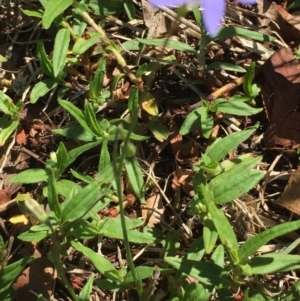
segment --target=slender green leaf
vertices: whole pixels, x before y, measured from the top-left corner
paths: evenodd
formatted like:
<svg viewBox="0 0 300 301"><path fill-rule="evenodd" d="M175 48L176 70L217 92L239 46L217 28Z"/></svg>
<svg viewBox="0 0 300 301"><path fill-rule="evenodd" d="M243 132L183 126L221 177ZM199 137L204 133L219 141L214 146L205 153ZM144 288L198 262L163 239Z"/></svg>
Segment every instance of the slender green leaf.
<svg viewBox="0 0 300 301"><path fill-rule="evenodd" d="M143 244L159 243L160 242L157 238L152 235L147 233L143 233L136 230L127 230L127 233L129 242ZM108 229L102 229L101 227L100 233L104 236L117 239L124 240L124 238L123 233L121 228L117 231L118 230L112 228Z"/></svg>
<svg viewBox="0 0 300 301"><path fill-rule="evenodd" d="M223 39L235 36L239 36L251 39L251 40L260 41L258 42L274 41L275 39L274 37L264 34L263 34L258 31L253 31L245 29L240 27L228 26L229 27L224 27L218 32L217 36L218 38ZM211 40L213 39L212 37Z"/></svg>
<svg viewBox="0 0 300 301"><path fill-rule="evenodd" d="M19 239L26 242L35 242L37 243L41 241L46 238L49 234L48 231L40 231L38 232L29 230L22 233L18 236L18 240Z"/></svg>
<svg viewBox="0 0 300 301"><path fill-rule="evenodd" d="M185 301L189 301L193 300L202 301L207 301L212 293L213 289L213 287L211 286L205 285L201 283L197 283L193 282L192 283L184 282L183 284L184 294L183 298L180 300Z"/></svg>
<svg viewBox="0 0 300 301"><path fill-rule="evenodd" d="M12 290L12 285L16 277L20 274L27 264L28 264L34 260L34 256L29 256L31 257L26 257L19 260L6 266L6 267L0 270L0 277L1 281L0 292L0 296L1 300L3 300L9 295L11 290Z"/></svg>
<svg viewBox="0 0 300 301"><path fill-rule="evenodd" d="M208 187L201 184L197 191L199 199L205 204L217 231L219 235L221 241L225 248L231 263L235 265L239 262L238 252L239 246L234 232L229 222L226 217L221 210L216 207L214 200L214 196L212 192Z"/></svg>
<svg viewBox="0 0 300 301"><path fill-rule="evenodd" d="M70 193L75 190L76 191L78 191L82 189L82 187L76 183L75 183L72 181L65 179L64 179L57 181L56 184L57 193L60 195L61 195L66 198L69 197Z"/></svg>
<svg viewBox="0 0 300 301"><path fill-rule="evenodd" d="M88 280L81 291L79 295L79 301L89 301L91 293L92 293L93 284L94 278L94 273L92 273Z"/></svg>
<svg viewBox="0 0 300 301"><path fill-rule="evenodd" d="M71 169L71 172L74 177L84 182L85 183L89 184L90 183L94 180L93 179L92 177L82 173L78 172L75 170Z"/></svg>
<svg viewBox="0 0 300 301"><path fill-rule="evenodd" d="M148 68L147 69L148 65L147 63L142 64L144 65L139 66L139 67L136 72L136 76L140 77L141 76L145 74L147 72Z"/></svg>
<svg viewBox="0 0 300 301"><path fill-rule="evenodd" d="M206 254L210 254L213 250L216 244L218 236L218 232L216 230L214 223L211 219L207 218L206 218L204 222L203 236L204 240L205 250Z"/></svg>
<svg viewBox="0 0 300 301"><path fill-rule="evenodd" d="M39 59L44 73L49 76L52 77L53 75L53 66L50 60L49 60L44 47L44 44L40 42L38 42L37 45L37 56Z"/></svg>
<svg viewBox="0 0 300 301"><path fill-rule="evenodd" d="M217 247L214 251L212 255L210 260L221 267L224 267L225 257L223 244L222 246L221 244L217 246Z"/></svg>
<svg viewBox="0 0 300 301"><path fill-rule="evenodd" d="M68 138L72 140L76 140L80 141L87 142L95 141L96 140L101 142L105 139L101 137L96 137L89 132L84 129L81 125L77 125L79 126L70 127L62 129L54 129L53 132L54 133Z"/></svg>
<svg viewBox="0 0 300 301"><path fill-rule="evenodd" d="M261 157L258 157L241 162L228 170L211 180L208 185L209 189L214 192L215 202L218 204L223 204L232 200L239 197L247 192L255 186L264 176L263 172L256 170L251 170L261 161Z"/></svg>
<svg viewBox="0 0 300 301"><path fill-rule="evenodd" d="M298 8L300 7L300 0L293 0L289 2L287 10L288 10L288 11L293 9Z"/></svg>
<svg viewBox="0 0 300 301"><path fill-rule="evenodd" d="M275 253L270 254L265 254L252 258L248 263L251 267L253 274L262 274L262 275L275 273L291 271L292 270L296 270L300 268L300 255L295 255Z"/></svg>
<svg viewBox="0 0 300 301"><path fill-rule="evenodd" d="M97 146L101 143L100 139L99 141L92 142L90 143L84 144L76 148L75 148L68 152L66 161L62 164L61 171L62 172L77 159L80 155L86 151L91 149Z"/></svg>
<svg viewBox="0 0 300 301"><path fill-rule="evenodd" d="M78 12L77 9L75 9L72 20L73 21L72 28L75 34L79 37L81 37L85 31L87 26L87 24L84 20L82 16L81 15L80 16L81 12ZM80 4L77 6L78 7ZM86 8L88 9L87 6ZM74 47L73 50L74 52ZM82 2L81 4L83 4Z"/></svg>
<svg viewBox="0 0 300 301"><path fill-rule="evenodd" d="M106 69L106 57L102 57L99 62L98 65L98 67L92 80L90 84L90 90L91 98L96 101L98 100L101 95L103 87L103 82Z"/></svg>
<svg viewBox="0 0 300 301"><path fill-rule="evenodd" d="M252 88L252 82L255 75L255 66L256 66L255 62L252 62L245 76L243 84L243 89L246 95L250 97L251 97L253 93Z"/></svg>
<svg viewBox="0 0 300 301"><path fill-rule="evenodd" d="M33 88L30 95L30 101L32 104L36 103L36 102L39 98L44 96L50 91L56 87L57 87L58 84L56 80L54 79L46 79L38 82Z"/></svg>
<svg viewBox="0 0 300 301"><path fill-rule="evenodd" d="M218 106L218 111L223 113L235 115L244 116L249 116L254 115L262 111L264 109L262 108L254 108L247 104L247 103L239 101L235 101L223 99L222 100L221 98L216 100L216 102Z"/></svg>
<svg viewBox="0 0 300 301"><path fill-rule="evenodd" d="M256 128L251 129L238 132L233 133L221 139L221 138L216 139L206 152L206 155L213 161L219 161L223 159L230 151L234 149L241 143L247 139L251 136L251 134L255 132Z"/></svg>
<svg viewBox="0 0 300 301"><path fill-rule="evenodd" d="M83 219L81 219L74 222L69 225L71 227L67 227L67 232L68 237L73 237L77 239L87 239L89 240L94 238L99 234L99 230L97 226L94 224L90 223Z"/></svg>
<svg viewBox="0 0 300 301"><path fill-rule="evenodd" d="M73 4L73 0L63 0L65 1L57 0L48 0L47 4L46 5L44 14L42 20L42 24L45 29L49 29L51 25L55 18L62 14L65 10Z"/></svg>
<svg viewBox="0 0 300 301"><path fill-rule="evenodd" d="M4 113L8 115L14 115L16 111L16 106L14 104L12 99L7 95L0 90L0 110Z"/></svg>
<svg viewBox="0 0 300 301"><path fill-rule="evenodd" d="M135 8L134 3L130 0L125 0L124 3L124 8L127 16L129 20L133 20L135 17Z"/></svg>
<svg viewBox="0 0 300 301"><path fill-rule="evenodd" d="M183 260L200 261L203 257L205 253L204 246L204 241L203 236L201 236L193 242L191 246L185 254L183 258ZM183 272L182 274L178 269L176 273L176 278L178 281L182 280L183 276Z"/></svg>
<svg viewBox="0 0 300 301"><path fill-rule="evenodd" d="M47 169L48 181L48 203L51 210L52 211L54 212L58 220L60 220L62 214L61 209L60 203L59 202L57 193L55 176L54 171L52 168L48 168L50 169Z"/></svg>
<svg viewBox="0 0 300 301"><path fill-rule="evenodd" d="M155 120L152 120L149 124L149 128L153 134L156 139L161 142L165 141L169 137L170 133L166 127L162 125L162 124L158 119L152 118Z"/></svg>
<svg viewBox="0 0 300 301"><path fill-rule="evenodd" d="M19 124L19 120L15 120L9 119L2 127L0 133L0 147L4 145L6 141L10 138L12 133L15 131ZM4 118L5 118L5 116L1 117Z"/></svg>
<svg viewBox="0 0 300 301"><path fill-rule="evenodd" d="M123 48L129 51L139 51L142 47L142 43L141 43L135 39L131 40L129 40L124 42L124 43L121 44Z"/></svg>
<svg viewBox="0 0 300 301"><path fill-rule="evenodd" d="M222 268L214 263L202 261L197 261L186 259L184 260L180 258L176 257L165 257L164 260L165 262L181 272L186 275L197 279L200 283L211 286L220 286L224 284L227 285L230 283L226 278L226 277L221 275L222 272Z"/></svg>
<svg viewBox="0 0 300 301"><path fill-rule="evenodd" d="M265 245L265 244L273 239L283 235L287 233L295 231L299 229L300 227L300 220L297 221L289 222L275 226L270 229L264 231L254 236L249 239L241 246L239 250L239 254L241 261L242 262L246 262L249 256L253 255L261 246Z"/></svg>
<svg viewBox="0 0 300 301"><path fill-rule="evenodd" d="M116 15L122 13L124 13L124 5L123 7L124 0L109 0L111 1L103 0L89 0L88 3L88 5L94 12L95 13L102 16L112 15Z"/></svg>
<svg viewBox="0 0 300 301"><path fill-rule="evenodd" d="M123 226L122 225L120 217L117 217L113 218L107 218L104 220L102 220L101 229L101 230L106 231L112 229L119 229ZM137 228L143 225L144 222L142 220L138 219L133 219L129 218L131 219L126 219L126 229L128 230Z"/></svg>
<svg viewBox="0 0 300 301"><path fill-rule="evenodd" d="M59 175L63 172L65 168L64 167L68 159L68 155L67 150L65 146L61 141L59 144L59 146L57 152L56 151L57 156L57 160L56 167L59 173Z"/></svg>
<svg viewBox="0 0 300 301"><path fill-rule="evenodd" d="M198 26L199 26L200 30L202 27L203 29L202 18L199 8L197 6L193 6L192 9L192 11L193 13Z"/></svg>
<svg viewBox="0 0 300 301"><path fill-rule="evenodd" d="M208 138L210 135L213 124L213 120L211 115L208 112L207 108L203 107L201 107L196 109L189 113L181 127L179 132L181 135L185 135L197 129L201 128L203 132L204 137Z"/></svg>
<svg viewBox="0 0 300 301"><path fill-rule="evenodd" d="M46 171L43 169L30 169L21 172L13 176L10 180L11 183L22 183L27 184L36 183L40 183L44 181L47 181L48 177Z"/></svg>
<svg viewBox="0 0 300 301"><path fill-rule="evenodd" d="M144 45L157 46L168 47L172 49L177 50L184 52L189 52L195 54L197 54L197 52L194 47L191 46L185 43L180 42L178 41L172 40L168 38L156 39L145 39L137 38L136 40L141 43L146 44Z"/></svg>
<svg viewBox="0 0 300 301"><path fill-rule="evenodd" d="M145 191L143 176L138 160L134 157L128 158L128 157L124 159L124 163L125 167L128 177L130 183L135 194L139 199L141 203L145 203Z"/></svg>
<svg viewBox="0 0 300 301"><path fill-rule="evenodd" d="M105 140L102 145L99 161L98 170L98 172L100 172L107 166L111 164L111 160L110 155L108 148L108 142L109 141Z"/></svg>
<svg viewBox="0 0 300 301"><path fill-rule="evenodd" d="M98 254L91 249L82 245L81 243L73 241L71 241L71 244L73 248L82 253L90 259L94 265L97 270L106 277L111 280L117 281L121 282L122 280L118 272L112 263L108 260L102 255Z"/></svg>
<svg viewBox="0 0 300 301"><path fill-rule="evenodd" d="M65 59L67 55L70 39L70 34L69 30L63 28L61 29L60 29L56 35L54 44L53 57L53 74L55 78L58 77L58 76L63 69L65 65Z"/></svg>
<svg viewBox="0 0 300 301"><path fill-rule="evenodd" d="M88 39L87 40L83 38L78 38L75 43L73 47L72 51L74 55L79 55L84 53L93 46L100 40L101 36L101 34L97 33L95 33Z"/></svg>
<svg viewBox="0 0 300 301"><path fill-rule="evenodd" d="M137 87L134 87L131 92L129 97L128 104L128 108L130 115L130 117L132 121L134 124L136 123L138 118L139 102L139 91Z"/></svg>
<svg viewBox="0 0 300 301"><path fill-rule="evenodd" d="M95 136L103 136L104 130L101 126L100 122L97 119L95 113L91 104L86 101L85 104L85 109L84 114L85 112L85 117L87 124L89 127L89 128Z"/></svg>
<svg viewBox="0 0 300 301"><path fill-rule="evenodd" d="M60 105L71 114L84 129L88 132L92 134L93 134L88 125L85 119L85 116L82 110L81 110L75 106L69 101L63 100L64 99L59 99L58 101L59 105Z"/></svg>
<svg viewBox="0 0 300 301"><path fill-rule="evenodd" d="M27 16L32 17L34 17L42 19L42 15L43 16L41 12L40 11L36 11L23 9L21 8L22 13Z"/></svg>
<svg viewBox="0 0 300 301"><path fill-rule="evenodd" d="M237 72L244 73L246 72L246 69L242 68L241 66L225 62L213 62L207 66L207 69L210 70L219 69L224 70Z"/></svg>
<svg viewBox="0 0 300 301"><path fill-rule="evenodd" d="M104 193L98 190L103 182L111 183L113 179L113 171L112 166L109 166L99 174L98 178L78 192L77 194L65 200L62 212L62 224L66 222L72 222L84 216L100 199L104 197Z"/></svg>

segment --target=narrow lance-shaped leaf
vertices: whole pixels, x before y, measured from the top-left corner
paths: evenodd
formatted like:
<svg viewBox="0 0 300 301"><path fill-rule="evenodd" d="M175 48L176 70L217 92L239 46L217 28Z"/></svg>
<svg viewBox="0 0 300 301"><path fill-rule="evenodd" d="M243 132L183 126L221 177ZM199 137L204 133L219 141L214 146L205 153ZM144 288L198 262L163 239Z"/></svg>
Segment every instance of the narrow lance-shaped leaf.
<svg viewBox="0 0 300 301"><path fill-rule="evenodd" d="M53 55L53 73L54 77L58 77L58 76L63 69L65 65L65 58L66 58L70 40L70 32L66 29L62 28L64 29L60 29L56 35L55 39Z"/></svg>
<svg viewBox="0 0 300 301"><path fill-rule="evenodd" d="M130 115L131 120L134 124L135 123L137 122L139 105L139 91L137 87L134 87L131 92L129 97L128 104L128 108Z"/></svg>
<svg viewBox="0 0 300 301"><path fill-rule="evenodd" d="M300 220L297 221L289 222L275 226L270 229L264 231L254 236L249 239L240 247L239 251L239 255L242 262L246 262L249 256L253 255L260 247L264 245L268 242L274 239L287 233L289 233L298 230L300 227Z"/></svg>
<svg viewBox="0 0 300 301"><path fill-rule="evenodd" d="M96 44L100 39L101 38L101 34L97 33L95 33L87 40L83 38L78 38L75 43L72 51L74 55L79 55L84 53L90 48Z"/></svg>
<svg viewBox="0 0 300 301"><path fill-rule="evenodd" d="M68 155L67 150L65 146L61 141L60 143L57 152L56 159L57 157L57 162L56 166L58 171L58 174L61 175L61 174L64 170L64 166L66 163L68 159Z"/></svg>
<svg viewBox="0 0 300 301"><path fill-rule="evenodd" d="M249 159L234 166L228 170L223 173L212 179L208 185L209 189L214 192L215 202L218 204L223 204L227 202L231 201L235 198L239 197L254 187L264 176L263 172L256 170L251 170L261 161L261 157L257 157L252 159Z"/></svg>
<svg viewBox="0 0 300 301"><path fill-rule="evenodd" d="M15 279L22 271L25 267L25 266L31 262L35 259L34 256L30 256L32 257L26 257L19 260L15 262L10 264L4 268L0 270L0 280L1 278L0 294L1 300L4 300L4 297L7 297L12 289L12 284Z"/></svg>
<svg viewBox="0 0 300 301"><path fill-rule="evenodd" d="M94 273L92 273L88 280L81 291L79 297L79 301L88 301L92 292L94 277Z"/></svg>
<svg viewBox="0 0 300 301"><path fill-rule="evenodd" d="M245 75L243 86L244 91L247 96L251 97L252 93L252 83L255 73L255 66L256 66L255 62L252 62L246 74Z"/></svg>
<svg viewBox="0 0 300 301"><path fill-rule="evenodd" d="M126 158L124 161L125 168L128 176L129 181L132 186L133 190L135 194L139 199L142 203L145 203L144 183L143 176L141 170L141 168L138 161L135 157L130 157L132 158Z"/></svg>
<svg viewBox="0 0 300 301"><path fill-rule="evenodd" d="M73 0L49 0L46 4L45 11L42 20L42 24L45 29L49 29L51 25L55 18L62 14L67 8L73 4Z"/></svg>
<svg viewBox="0 0 300 301"><path fill-rule="evenodd" d="M234 149L241 143L247 139L255 132L256 128L251 129L238 132L233 133L229 135L224 138L219 138L215 141L213 143L208 149L205 154L213 161L219 161L223 159L230 151Z"/></svg>
<svg viewBox="0 0 300 301"><path fill-rule="evenodd" d="M53 66L50 60L49 60L44 47L44 44L40 42L38 42L37 45L37 56L39 59L44 73L49 76L52 77L53 75Z"/></svg>
<svg viewBox="0 0 300 301"><path fill-rule="evenodd" d="M47 169L48 181L48 201L50 209L54 212L58 220L60 220L62 215L61 208L58 198L55 176L54 171L52 168L48 168L50 169Z"/></svg>
<svg viewBox="0 0 300 301"><path fill-rule="evenodd" d="M98 201L105 195L104 192L101 192L100 187L104 182L111 183L113 179L113 171L112 166L107 166L98 176L98 178L78 192L78 193L67 200L65 200L65 204L62 211L62 224L66 222L72 222L84 216L96 203Z"/></svg>
<svg viewBox="0 0 300 301"><path fill-rule="evenodd" d="M221 241L225 248L231 263L235 265L239 263L238 251L239 247L235 234L229 222L226 217L221 210L217 208L214 202L214 196L212 192L208 188L208 187L201 184L197 192L199 196L199 200L203 201L206 206L209 213L210 213L211 219L214 223L216 229L219 235Z"/></svg>
<svg viewBox="0 0 300 301"><path fill-rule="evenodd" d="M118 272L112 263L106 259L103 255L98 254L89 248L84 246L80 243L79 242L71 241L71 244L73 248L82 253L90 259L94 265L97 270L102 274L109 279L117 281L121 281L121 278Z"/></svg>
<svg viewBox="0 0 300 301"><path fill-rule="evenodd" d="M111 161L110 154L108 148L108 142L109 141L105 140L102 145L101 150L99 161L98 170L98 172L101 172L106 166L110 165Z"/></svg>
<svg viewBox="0 0 300 301"><path fill-rule="evenodd" d="M96 117L95 113L91 104L86 101L85 104L85 109L84 114L85 112L85 117L87 124L92 132L93 132L94 136L102 137L104 135L105 131L104 131Z"/></svg>
<svg viewBox="0 0 300 301"><path fill-rule="evenodd" d="M262 111L264 109L260 108L256 108L252 107L246 103L245 102L228 100L224 99L217 99L216 102L218 106L218 111L223 113L235 115L244 116L249 116L254 115Z"/></svg>
<svg viewBox="0 0 300 301"><path fill-rule="evenodd" d="M35 183L39 183L45 181L47 181L48 177L46 172L45 169L30 169L21 172L13 176L9 181L12 183L22 183L26 184Z"/></svg>
<svg viewBox="0 0 300 301"><path fill-rule="evenodd" d="M57 87L58 84L56 80L54 79L46 79L38 82L33 88L30 95L30 101L32 104L36 103L36 102L39 98L44 96L50 91Z"/></svg>
<svg viewBox="0 0 300 301"><path fill-rule="evenodd" d="M101 94L102 93L104 76L105 75L106 63L106 57L102 57L99 62L98 65L98 67L92 80L90 84L90 90L91 98L95 101L97 101Z"/></svg>

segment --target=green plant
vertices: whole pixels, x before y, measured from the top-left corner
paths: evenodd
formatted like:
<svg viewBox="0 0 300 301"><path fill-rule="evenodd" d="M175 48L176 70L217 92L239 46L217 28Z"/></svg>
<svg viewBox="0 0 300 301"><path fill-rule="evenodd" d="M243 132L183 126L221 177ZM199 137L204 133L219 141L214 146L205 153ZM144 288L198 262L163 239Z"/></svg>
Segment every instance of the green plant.
<svg viewBox="0 0 300 301"><path fill-rule="evenodd" d="M247 103L253 103L253 99L257 96L260 90L257 85L252 83L254 77L255 69L255 63L252 63L245 76L243 87L244 89L245 95L236 95L232 97L228 100L223 98L219 98L211 103L202 99L202 106L193 110L188 115L181 127L180 132L181 135L185 135L199 128L201 128L203 136L206 138L210 138L211 132L214 122L213 114L217 112L228 114L243 116L248 116L256 114L262 111L262 108L254 108Z"/></svg>
<svg viewBox="0 0 300 301"><path fill-rule="evenodd" d="M197 58L200 72L205 68L206 53L209 42L237 35L258 41L272 41L272 37L256 32L232 26L222 28L216 37L210 38L202 28L201 14L197 8L192 11L202 34L201 43L194 48L188 44L166 38L143 39L139 38L127 41L120 46L109 38L103 28L103 20L96 24L89 12L103 16L125 12L129 19L134 18L135 8L131 0L120 1L88 0L80 1L40 0L44 8L38 11L23 10L26 15L42 19L43 28L48 29L54 24L58 29L55 39L53 51L46 50L44 43L38 43L36 51L44 76L33 88L30 95L31 105L51 91L58 90L58 104L78 124L53 130L54 134L80 142L80 146L69 151L61 141L56 151L49 155L45 168L31 169L19 173L10 180L14 183L40 183L40 189L34 194L18 194L17 201L37 223L17 237L22 240L31 242L50 241L48 254L65 284L73 300L88 301L94 284L104 290L115 292L136 291L140 300L148 301L159 277L165 277L172 300L184 301L193 300L206 301L216 291L220 300L229 300L243 292L245 300L276 300L250 287L262 275L268 273L285 272L299 267L299 256L290 254L299 241L292 243L284 252L258 256L254 253L268 241L300 227L300 221L286 223L260 233L240 246L228 220L220 207L250 191L263 177L263 173L255 169L262 159L251 154L242 154L230 159L226 156L253 134L256 128L240 131L223 138L216 138L202 155L198 163L194 164L193 186L195 195L189 204L189 215L198 217L203 227L203 234L193 242L181 257L180 230L167 235L159 229L149 229L141 219L127 219L125 214L122 178L127 178L130 188L141 204L146 203L147 185L137 154L137 144L150 138L143 134L149 129L157 140L162 142L168 139L170 132L161 124L155 99L149 92L150 77L146 77L176 59L173 55L137 66L136 70L128 68L124 50L140 50L143 45L169 47ZM263 109L256 109L254 100L260 90L254 82L255 64L251 64L247 71L239 66L222 62L208 64L207 69L221 68L231 72L246 72L243 85L244 95L235 95L228 100L220 97L212 102L202 100L202 106L192 111L187 117L180 130L180 134L185 135L201 127L202 137L209 138L214 124L214 117L217 112L242 116L255 115ZM87 257L94 266L94 272L101 275L100 279L92 275L78 296L74 291L67 277L62 263L67 254L68 246ZM122 78L128 78L132 84L127 107L128 116L111 120L99 114L99 108L113 101L113 92ZM6 245L2 239L0 243L1 282L0 299L11 300L13 295L10 286L22 269L33 259L29 257L13 263L6 262ZM0 91L0 108L4 113L0 120L1 125L0 144L5 142L17 128L23 103L15 103ZM127 264L118 269L104 256L94 251L89 241L103 237L122 241L126 254ZM163 262L151 266L133 263L131 244L158 244ZM68 94L72 87L69 77L69 69L79 67L86 72L86 77L89 82L80 93L84 92L84 105L73 103ZM89 149L96 149L99 160L93 177L70 167ZM115 59L121 71L112 81L108 88L104 87L104 78L110 56ZM121 217L112 218L102 217L98 213L111 203L117 201ZM299 285L297 281L289 293L281 293L285 300L299 300ZM140 124L141 109L149 113L151 120L146 124ZM85 64L92 59L96 62L95 74L85 69ZM65 178L71 174L72 180Z"/></svg>
<svg viewBox="0 0 300 301"><path fill-rule="evenodd" d="M0 109L3 113L2 117L0 119L0 126L1 130L0 135L0 146L3 146L7 140L17 128L21 119L20 112L21 109L23 105L23 103L21 100L16 103L18 104L14 104L11 98L5 94L1 91L0 92Z"/></svg>
<svg viewBox="0 0 300 301"><path fill-rule="evenodd" d="M220 300L225 300L239 293L242 287L246 286L245 295L248 300L276 300L265 296L262 292L250 292L246 278L271 273L290 271L299 267L300 256L289 254L299 242L292 243L289 248L281 253L272 253L256 256L254 255L260 247L273 239L300 228L300 221L285 223L264 231L247 240L243 245L239 246L236 236L227 218L218 206L227 203L244 194L263 178L263 173L252 169L259 163L262 158L247 155L239 156L230 160L225 160L219 163L227 154L253 133L254 129L232 134L222 139L218 139L209 147L199 163L195 164L194 188L196 195L190 205L190 214L199 216L204 228L202 237L197 239L182 258L167 255L164 259L166 263L170 265L177 270L176 276L173 280L177 295L181 295L180 300L190 300L198 296L196 300L207 301L213 290L216 289ZM187 282L187 277L192 277L198 281L189 286ZM201 260L205 254L211 254L210 261ZM295 291L289 295L295 297Z"/></svg>

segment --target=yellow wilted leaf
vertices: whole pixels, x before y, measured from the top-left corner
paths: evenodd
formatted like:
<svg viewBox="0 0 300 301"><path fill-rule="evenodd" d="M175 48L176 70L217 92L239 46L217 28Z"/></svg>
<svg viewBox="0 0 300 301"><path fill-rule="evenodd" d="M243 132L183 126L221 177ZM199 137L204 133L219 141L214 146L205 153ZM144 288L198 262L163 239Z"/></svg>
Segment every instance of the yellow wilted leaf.
<svg viewBox="0 0 300 301"><path fill-rule="evenodd" d="M29 221L26 217L25 215L21 214L22 215L17 215L12 217L12 218L9 219L9 222L13 224L21 224L26 225L30 222Z"/></svg>
<svg viewBox="0 0 300 301"><path fill-rule="evenodd" d="M144 110L149 114L153 116L158 115L159 112L157 104L155 99L151 93L147 92L143 98L142 101L141 105L143 109Z"/></svg>

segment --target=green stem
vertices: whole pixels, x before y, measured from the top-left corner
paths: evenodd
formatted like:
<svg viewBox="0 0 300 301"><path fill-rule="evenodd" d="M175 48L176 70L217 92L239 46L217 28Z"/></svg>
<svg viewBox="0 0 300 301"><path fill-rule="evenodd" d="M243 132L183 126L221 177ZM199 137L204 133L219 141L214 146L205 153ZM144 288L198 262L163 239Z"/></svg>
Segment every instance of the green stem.
<svg viewBox="0 0 300 301"><path fill-rule="evenodd" d="M61 277L69 292L71 296L74 301L79 301L79 299L75 293L69 281L66 276L62 265L61 262L59 251L60 249L60 243L54 233L53 233L52 237L53 243L52 251L53 256L53 260L56 270L57 268L58 273Z"/></svg>
<svg viewBox="0 0 300 301"><path fill-rule="evenodd" d="M127 65L126 61L118 50L116 49L107 36L105 32L100 25L97 25L87 12L82 12L81 15L88 24L95 29L96 32L100 33L102 41L106 50L107 51L112 53L115 57L118 63L122 68L126 74L135 85L140 86L141 86L142 82L141 78L136 76L135 74L131 72L130 68Z"/></svg>
<svg viewBox="0 0 300 301"><path fill-rule="evenodd" d="M61 24L63 27L69 31L71 36L74 41L75 41L79 38L78 37L71 27L68 22L64 21L62 21Z"/></svg>
<svg viewBox="0 0 300 301"><path fill-rule="evenodd" d="M113 166L116 184L117 186L117 194L119 201L119 205L121 222L125 248L126 252L127 261L133 277L134 281L140 299L141 301L142 296L142 292L140 288L140 283L137 274L135 270L132 256L130 247L126 225L125 212L123 201L122 185L121 181L123 164L125 157L126 152L125 150L129 142L130 135L133 129L134 125L135 124L131 124L131 126L127 134L123 143L123 149L120 160L119 167L117 163L117 153L118 153L117 149L118 145L117 140L118 142L117 136L114 144L113 157ZM118 130L116 134L118 136Z"/></svg>

